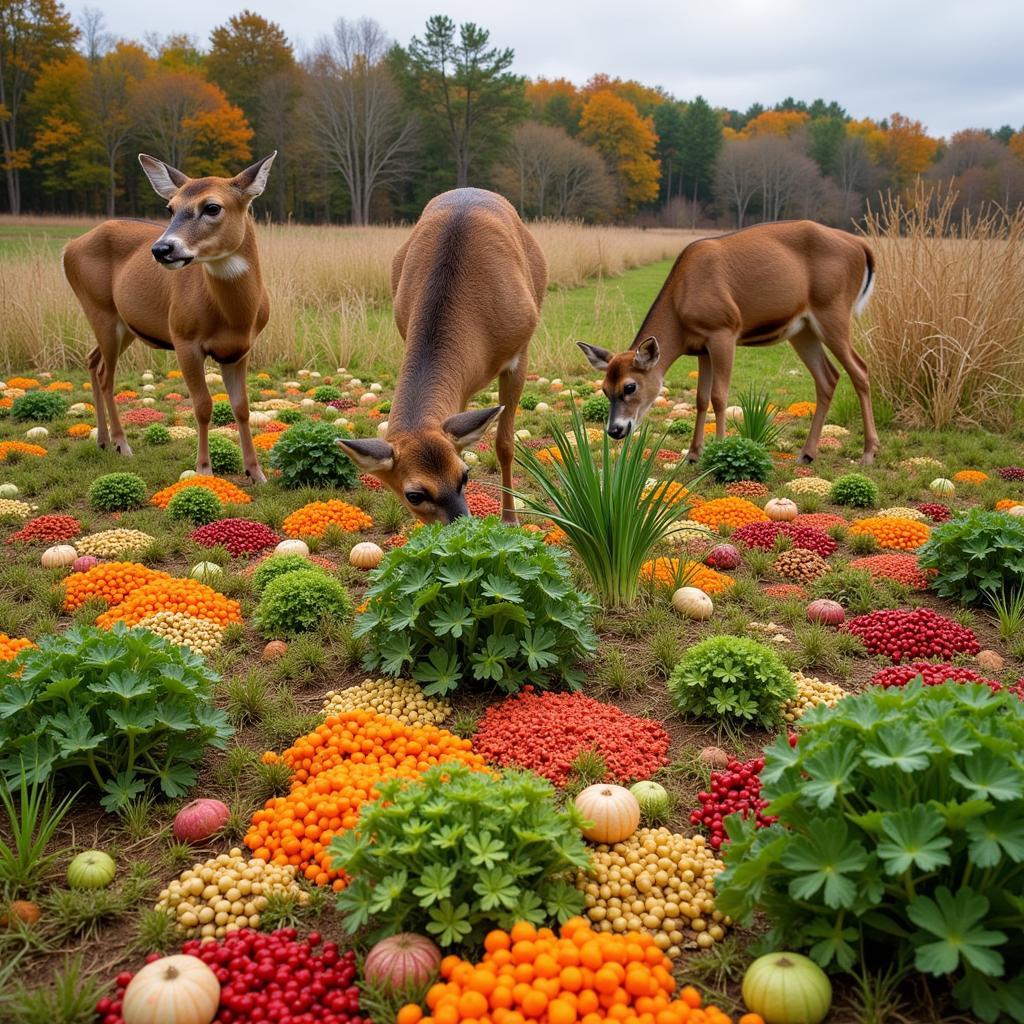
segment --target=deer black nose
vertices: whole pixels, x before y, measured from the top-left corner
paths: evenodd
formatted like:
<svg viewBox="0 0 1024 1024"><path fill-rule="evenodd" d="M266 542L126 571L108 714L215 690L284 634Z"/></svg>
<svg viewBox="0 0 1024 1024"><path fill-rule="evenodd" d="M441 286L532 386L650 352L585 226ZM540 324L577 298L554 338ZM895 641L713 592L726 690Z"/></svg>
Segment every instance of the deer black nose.
<svg viewBox="0 0 1024 1024"><path fill-rule="evenodd" d="M608 426L607 431L608 435L614 439L620 439L624 437L627 431L625 426L621 424L612 424Z"/></svg>
<svg viewBox="0 0 1024 1024"><path fill-rule="evenodd" d="M162 262L167 261L174 251L174 245L165 241L159 241L152 246L151 251L155 259Z"/></svg>

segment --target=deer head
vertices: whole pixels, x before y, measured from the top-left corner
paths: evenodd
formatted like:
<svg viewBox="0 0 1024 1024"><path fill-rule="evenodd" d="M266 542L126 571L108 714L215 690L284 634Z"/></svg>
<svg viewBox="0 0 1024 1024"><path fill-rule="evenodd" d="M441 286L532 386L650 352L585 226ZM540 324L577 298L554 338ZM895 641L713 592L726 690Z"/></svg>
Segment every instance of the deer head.
<svg viewBox="0 0 1024 1024"><path fill-rule="evenodd" d="M423 523L448 523L469 513L463 493L470 473L460 454L464 449L480 440L504 407L498 407L462 412L448 418L436 428L389 431L388 439L339 439L338 443L358 467L376 477L393 491L407 508Z"/></svg>
<svg viewBox="0 0 1024 1024"><path fill-rule="evenodd" d="M193 179L171 166L145 154L138 155L140 163L156 193L167 200L172 221L152 247L153 258L167 269L180 269L194 261L204 264L215 276L238 277L249 269L244 259L235 256L244 239L247 213L252 200L263 193L276 151L231 178L209 177Z"/></svg>
<svg viewBox="0 0 1024 1024"><path fill-rule="evenodd" d="M619 354L582 342L576 343L593 367L605 373L602 389L610 404L607 432L612 438L622 439L638 426L659 394L665 372L659 365L661 352L656 338L648 337L633 348Z"/></svg>

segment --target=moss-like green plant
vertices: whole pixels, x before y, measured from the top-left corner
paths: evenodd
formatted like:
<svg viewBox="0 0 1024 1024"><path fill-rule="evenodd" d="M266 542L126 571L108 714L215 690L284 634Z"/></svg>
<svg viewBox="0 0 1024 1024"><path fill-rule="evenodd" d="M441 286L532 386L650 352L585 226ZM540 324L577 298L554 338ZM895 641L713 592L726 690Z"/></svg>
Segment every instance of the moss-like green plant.
<svg viewBox="0 0 1024 1024"><path fill-rule="evenodd" d="M214 492L204 487L187 487L172 496L167 506L167 514L172 520L189 522L197 526L208 524L220 518L222 514L221 501Z"/></svg>
<svg viewBox="0 0 1024 1024"><path fill-rule="evenodd" d="M833 482L829 495L829 501L834 504L845 506L867 508L877 506L878 498L878 491L876 483L862 473L850 473L839 477Z"/></svg>
<svg viewBox="0 0 1024 1024"><path fill-rule="evenodd" d="M332 385L321 385L315 389L313 396L314 401L325 404L329 402L337 400L341 398L342 394L340 389Z"/></svg>
<svg viewBox="0 0 1024 1024"><path fill-rule="evenodd" d="M118 472L99 476L91 485L88 492L89 505L94 509L103 512L122 512L142 507L146 499L146 485L144 480L134 473Z"/></svg>
<svg viewBox="0 0 1024 1024"><path fill-rule="evenodd" d="M263 591L254 619L255 626L265 637L288 638L316 630L325 621L340 622L352 615L353 605L346 589L339 581L315 567L285 573L268 583Z"/></svg>
<svg viewBox="0 0 1024 1024"><path fill-rule="evenodd" d="M274 555L259 564L253 572L252 578L253 586L257 593L262 593L271 582L288 573L299 571L311 571L324 572L321 568L302 555L292 554Z"/></svg>
<svg viewBox="0 0 1024 1024"><path fill-rule="evenodd" d="M214 426L226 426L234 422L234 415L232 407L229 401L224 400L220 400L213 403L212 409L211 422Z"/></svg>
<svg viewBox="0 0 1024 1024"><path fill-rule="evenodd" d="M269 462L271 467L281 472L281 483L287 488L310 487L324 487L351 488L356 485L358 474L355 465L337 444L338 438L346 435L336 426L322 421L305 421L296 424L281 434L271 451Z"/></svg>
<svg viewBox="0 0 1024 1024"><path fill-rule="evenodd" d="M741 436L732 436L717 440L708 441L704 449L700 463L702 470L709 471L718 483L729 483L741 480L766 481L772 470L772 462L770 454L764 447L752 439Z"/></svg>
<svg viewBox="0 0 1024 1024"><path fill-rule="evenodd" d="M604 394L598 393L586 399L581 406L581 412L584 419L591 423L606 423L610 410L610 402Z"/></svg>
<svg viewBox="0 0 1024 1024"><path fill-rule="evenodd" d="M18 397L13 401L10 412L12 419L19 422L30 421L48 421L56 419L64 415L67 410L67 403L61 395L51 392L34 391Z"/></svg>
<svg viewBox="0 0 1024 1024"><path fill-rule="evenodd" d="M167 427L160 423L153 423L143 432L143 439L146 444L157 446L165 445L170 443L172 439L171 435Z"/></svg>
<svg viewBox="0 0 1024 1024"><path fill-rule="evenodd" d="M209 434L209 450L211 467L214 474L219 476L242 473L243 461L241 450L238 445L225 436L218 434Z"/></svg>

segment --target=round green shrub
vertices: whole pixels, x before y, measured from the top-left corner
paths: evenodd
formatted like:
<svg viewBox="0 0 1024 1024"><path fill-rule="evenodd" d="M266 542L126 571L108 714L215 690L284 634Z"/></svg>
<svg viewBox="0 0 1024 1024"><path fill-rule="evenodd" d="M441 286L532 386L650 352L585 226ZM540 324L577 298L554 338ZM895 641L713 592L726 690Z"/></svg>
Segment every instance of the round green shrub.
<svg viewBox="0 0 1024 1024"><path fill-rule="evenodd" d="M833 482L829 495L829 502L838 505L865 508L874 507L878 500L878 490L876 484L868 477L859 473L850 473L839 477Z"/></svg>
<svg viewBox="0 0 1024 1024"><path fill-rule="evenodd" d="M307 558L301 555L289 554L291 555L274 555L259 564L253 572L252 578L254 589L261 594L271 582L284 575L298 571L310 571L325 572L322 568L313 563Z"/></svg>
<svg viewBox="0 0 1024 1024"><path fill-rule="evenodd" d="M976 507L965 514L933 527L929 539L918 552L919 566L937 571L931 586L940 596L964 604L982 603L994 596L1005 596L1024 589L1024 518Z"/></svg>
<svg viewBox="0 0 1024 1024"><path fill-rule="evenodd" d="M585 421L592 423L601 423L606 422L610 411L610 402L604 394L598 393L586 399L581 406L581 412Z"/></svg>
<svg viewBox="0 0 1024 1024"><path fill-rule="evenodd" d="M172 520L189 522L197 526L211 523L222 516L222 503L214 492L204 487L187 487L173 495L167 505L167 514Z"/></svg>
<svg viewBox="0 0 1024 1024"><path fill-rule="evenodd" d="M281 483L287 488L310 487L332 487L347 489L356 486L358 474L354 464L337 444L337 439L344 434L332 424L320 421L303 421L283 432L271 451L269 461L271 467L281 472Z"/></svg>
<svg viewBox="0 0 1024 1024"><path fill-rule="evenodd" d="M750 639L728 635L722 635L709 638L689 648L671 674L666 687L679 713L711 719L772 726L781 723L784 702L798 695L792 675L773 650Z"/></svg>
<svg viewBox="0 0 1024 1024"><path fill-rule="evenodd" d="M720 439L713 439L706 443L700 462L701 469L710 472L718 483L728 483L744 480L763 482L768 478L772 470L771 456L765 448L751 439L743 436L733 436Z"/></svg>
<svg viewBox="0 0 1024 1024"><path fill-rule="evenodd" d="M226 426L234 422L234 413L230 402L225 400L213 402L211 418L211 423L215 426Z"/></svg>
<svg viewBox="0 0 1024 1024"><path fill-rule="evenodd" d="M674 419L667 429L667 433L672 436L689 436L693 430L693 423L684 419Z"/></svg>
<svg viewBox="0 0 1024 1024"><path fill-rule="evenodd" d="M337 400L341 398L341 390L333 385L321 385L315 389L313 396L314 401L325 404L329 402Z"/></svg>
<svg viewBox="0 0 1024 1024"><path fill-rule="evenodd" d="M535 410L541 399L535 394L531 393L524 393L521 397L519 403L520 408L527 411L531 411Z"/></svg>
<svg viewBox="0 0 1024 1024"><path fill-rule="evenodd" d="M386 415L386 414L390 413L392 406L390 400L385 400L377 404L377 410L381 413Z"/></svg>
<svg viewBox="0 0 1024 1024"><path fill-rule="evenodd" d="M103 512L122 512L142 507L146 499L146 485L142 478L131 472L116 472L96 478L91 485L88 492L89 505L94 509Z"/></svg>
<svg viewBox="0 0 1024 1024"><path fill-rule="evenodd" d="M240 448L228 438L219 434L210 434L208 439L211 468L214 474L220 476L241 473L243 468L243 458Z"/></svg>
<svg viewBox="0 0 1024 1024"><path fill-rule="evenodd" d="M317 567L287 572L270 581L263 591L254 618L254 624L263 635L274 638L288 638L316 630L325 620L337 622L350 617L353 611L353 605L346 589L341 583Z"/></svg>
<svg viewBox="0 0 1024 1024"><path fill-rule="evenodd" d="M171 435L167 427L159 423L153 423L144 431L143 436L144 442L150 445L159 446L165 445L170 443L172 439Z"/></svg>
<svg viewBox="0 0 1024 1024"><path fill-rule="evenodd" d="M54 392L33 391L14 399L10 412L11 417L17 422L32 421L51 421L64 415L67 410L67 403L62 396Z"/></svg>
<svg viewBox="0 0 1024 1024"><path fill-rule="evenodd" d="M575 663L594 652L597 642L590 624L591 600L574 586L568 570L566 553L550 546L534 534L507 527L496 518L464 517L447 526L435 524L414 531L406 545L389 553L371 577L366 610L358 617L354 634L371 638L364 665L396 677L409 671L429 695L444 694L475 681L513 693L528 683L540 688L566 683L576 689L584 680Z"/></svg>
<svg viewBox="0 0 1024 1024"><path fill-rule="evenodd" d="M761 797L770 802L776 823L760 829L755 816L727 818L726 871L716 879L715 907L745 925L758 910L769 921L766 948L805 950L820 966L858 975L881 962L916 968L928 990L938 996L947 985L965 1015L986 1021L1022 1019L1019 981L1024 971L1021 912L1024 904L1024 705L1016 694L973 683L925 685L919 678L900 688L871 687L828 708L821 704L802 715L795 748L783 734L765 752Z"/></svg>
<svg viewBox="0 0 1024 1024"><path fill-rule="evenodd" d="M283 409L275 412L273 417L280 422L290 425L295 424L305 419L302 413L296 409Z"/></svg>

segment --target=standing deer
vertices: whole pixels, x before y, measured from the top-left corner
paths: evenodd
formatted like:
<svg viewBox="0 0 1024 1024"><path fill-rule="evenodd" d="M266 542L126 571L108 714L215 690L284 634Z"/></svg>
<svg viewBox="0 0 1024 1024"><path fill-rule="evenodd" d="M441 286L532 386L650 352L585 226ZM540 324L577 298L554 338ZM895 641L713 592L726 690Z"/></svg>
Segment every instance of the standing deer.
<svg viewBox="0 0 1024 1024"><path fill-rule="evenodd" d="M736 346L765 346L788 340L814 379L817 405L800 461L806 463L815 458L822 427L840 375L825 351L830 351L848 373L860 401L864 428L864 463L871 463L880 446L872 410L867 365L851 345L851 318L863 311L874 285L874 258L867 244L851 234L807 220L759 225L689 244L677 259L628 351L618 354L581 342L577 343L593 367L605 373L603 389L611 404L607 432L613 438L622 438L641 421L658 395L669 366L684 353L698 358L696 422L687 460L694 462L700 458L709 399L714 410L717 438L725 436L727 397Z"/></svg>
<svg viewBox="0 0 1024 1024"><path fill-rule="evenodd" d="M338 440L339 445L361 468L382 480L422 522L448 522L469 512L463 493L469 474L461 452L482 438L494 418L499 417L496 444L503 484L502 519L510 524L517 522L511 494L515 414L527 372L528 345L538 323L547 280L546 258L510 203L496 193L474 188L460 188L442 194L429 201L412 233L394 257L390 276L396 322L406 348L389 417L387 439ZM497 377L500 406L464 412L471 398Z"/></svg>
<svg viewBox="0 0 1024 1024"><path fill-rule="evenodd" d="M251 437L246 380L247 357L269 317L269 299L262 281L250 203L264 191L276 152L231 178L208 177L193 179L161 161L140 153L139 160L156 193L167 200L172 219L166 228L145 221L109 220L67 244L62 256L63 269L98 340L87 359L96 401L98 444L105 449L111 441L121 455L131 455L114 399L115 373L119 357L136 337L156 349L173 350L189 392L198 426L197 473L211 475L208 440L212 403L203 366L207 355L217 361L238 427L246 474L255 482L265 482Z"/></svg>

